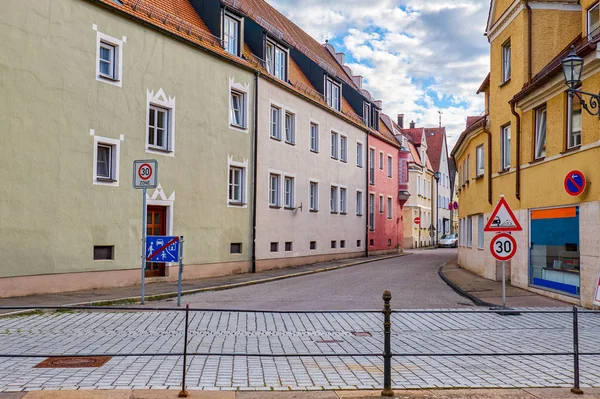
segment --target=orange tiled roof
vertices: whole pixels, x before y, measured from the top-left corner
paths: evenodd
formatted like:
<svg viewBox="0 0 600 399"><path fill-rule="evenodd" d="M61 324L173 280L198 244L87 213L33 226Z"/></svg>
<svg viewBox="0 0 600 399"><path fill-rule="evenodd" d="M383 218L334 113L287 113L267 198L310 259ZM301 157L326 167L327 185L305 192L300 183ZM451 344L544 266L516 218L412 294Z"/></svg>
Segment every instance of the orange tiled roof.
<svg viewBox="0 0 600 399"><path fill-rule="evenodd" d="M441 160L441 152L443 145L444 137L446 133L445 126L441 128L425 128L425 132L427 141L427 156L431 162L432 169L436 172L439 171ZM447 154L444 155L447 157Z"/></svg>
<svg viewBox="0 0 600 399"><path fill-rule="evenodd" d="M423 128L412 128L410 129L401 129L401 132L406 135L408 139L417 145L421 145L422 138Z"/></svg>
<svg viewBox="0 0 600 399"><path fill-rule="evenodd" d="M263 0L222 0L231 7L247 15L269 31L275 36L282 35L284 40L325 69L336 76L355 89L358 90L352 79L329 51L322 45L273 7Z"/></svg>
<svg viewBox="0 0 600 399"><path fill-rule="evenodd" d="M421 161L419 153L416 149L415 144L409 141L408 142L408 146L413 162L421 166L423 166L423 164Z"/></svg>

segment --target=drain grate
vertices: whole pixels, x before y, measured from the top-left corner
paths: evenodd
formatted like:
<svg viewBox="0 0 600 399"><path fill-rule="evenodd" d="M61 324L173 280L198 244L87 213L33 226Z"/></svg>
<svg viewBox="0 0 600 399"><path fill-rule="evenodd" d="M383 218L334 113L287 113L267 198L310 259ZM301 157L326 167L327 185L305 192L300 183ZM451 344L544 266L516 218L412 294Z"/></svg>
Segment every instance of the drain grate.
<svg viewBox="0 0 600 399"><path fill-rule="evenodd" d="M43 361L35 366L33 368L80 368L101 367L113 357L107 356L95 356L93 357L56 357L48 358Z"/></svg>
<svg viewBox="0 0 600 399"><path fill-rule="evenodd" d="M352 332L352 334L358 337L370 337L373 335L369 332L359 332L356 331Z"/></svg>

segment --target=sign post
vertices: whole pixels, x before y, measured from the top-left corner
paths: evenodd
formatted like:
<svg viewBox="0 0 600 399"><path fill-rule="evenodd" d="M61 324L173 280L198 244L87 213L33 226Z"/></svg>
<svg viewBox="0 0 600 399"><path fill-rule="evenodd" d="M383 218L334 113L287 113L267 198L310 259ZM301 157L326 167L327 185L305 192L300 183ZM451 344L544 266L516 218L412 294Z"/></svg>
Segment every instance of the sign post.
<svg viewBox="0 0 600 399"><path fill-rule="evenodd" d="M506 297L506 262L515 256L517 249L517 241L507 232L518 231L522 231L522 227L504 197L502 195L484 228L484 232L494 232L499 233L490 241L490 252L495 259L501 262L502 268L502 307L507 310Z"/></svg>
<svg viewBox="0 0 600 399"><path fill-rule="evenodd" d="M146 258L146 244L147 214L147 188L156 188L158 181L158 164L156 160L136 160L133 164L133 178L132 185L134 189L142 189L143 200L142 205L142 253L141 257L142 261L141 280L141 304L144 305L145 295L145 280Z"/></svg>
<svg viewBox="0 0 600 399"><path fill-rule="evenodd" d="M180 236L179 241L180 241L179 250L179 266L178 283L178 287L177 306L180 307L181 305L181 291L183 267L183 247L184 241L183 236Z"/></svg>

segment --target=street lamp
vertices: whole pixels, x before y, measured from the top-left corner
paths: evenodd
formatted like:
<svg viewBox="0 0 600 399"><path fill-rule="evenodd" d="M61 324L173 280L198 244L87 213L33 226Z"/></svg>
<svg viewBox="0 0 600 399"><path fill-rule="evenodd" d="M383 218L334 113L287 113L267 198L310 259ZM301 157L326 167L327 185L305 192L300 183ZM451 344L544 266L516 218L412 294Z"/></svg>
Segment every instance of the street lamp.
<svg viewBox="0 0 600 399"><path fill-rule="evenodd" d="M569 87L568 92L570 98L577 96L580 101L582 108L586 110L591 115L600 115L600 110L598 107L600 102L600 94L595 94L586 92L576 89L581 83L581 76L583 69L584 60L576 54L575 46L571 46L571 50L568 56L564 58L561 62L565 79L565 84ZM589 102L589 106L582 97L582 95L590 97Z"/></svg>
<svg viewBox="0 0 600 399"><path fill-rule="evenodd" d="M439 229L438 217L439 219L439 181L441 176L441 172L436 172L435 171L434 176L436 180L436 202L435 217L436 225ZM434 226L433 230L435 239L434 241L435 243L436 248L438 243L439 238L438 236L438 232Z"/></svg>

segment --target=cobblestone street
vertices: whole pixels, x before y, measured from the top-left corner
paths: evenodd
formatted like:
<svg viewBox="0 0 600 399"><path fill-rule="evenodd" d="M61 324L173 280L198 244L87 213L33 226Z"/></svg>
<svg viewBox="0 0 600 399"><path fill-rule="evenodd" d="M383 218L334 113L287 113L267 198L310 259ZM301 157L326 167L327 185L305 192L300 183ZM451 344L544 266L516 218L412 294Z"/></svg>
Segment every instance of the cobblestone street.
<svg viewBox="0 0 600 399"><path fill-rule="evenodd" d="M188 386L192 389L252 390L341 389L376 389L381 387L383 376L382 357L367 354L381 354L383 346L382 315L378 313L338 313L190 312L190 341L187 350L194 353L301 354L347 354L351 356L313 357L189 356ZM165 356L183 352L184 312L165 311L158 312L107 312L55 313L0 319L0 353L7 355L33 355L33 358L0 357L0 392L43 389L92 389L177 388L182 382L182 356ZM395 313L392 318L392 349L395 354L456 353L547 353L570 352L572 343L572 319L570 314L522 314L518 316L504 316L472 310L449 314ZM568 356L540 356L432 357L396 356L393 360L393 385L398 388L473 387L569 387L572 383L572 358ZM100 368L33 368L48 355L84 354L115 355L135 352L139 357L114 357ZM600 345L600 317L596 314L580 314L580 343L582 352L594 351ZM592 356L581 356L581 386L600 386L600 362Z"/></svg>

